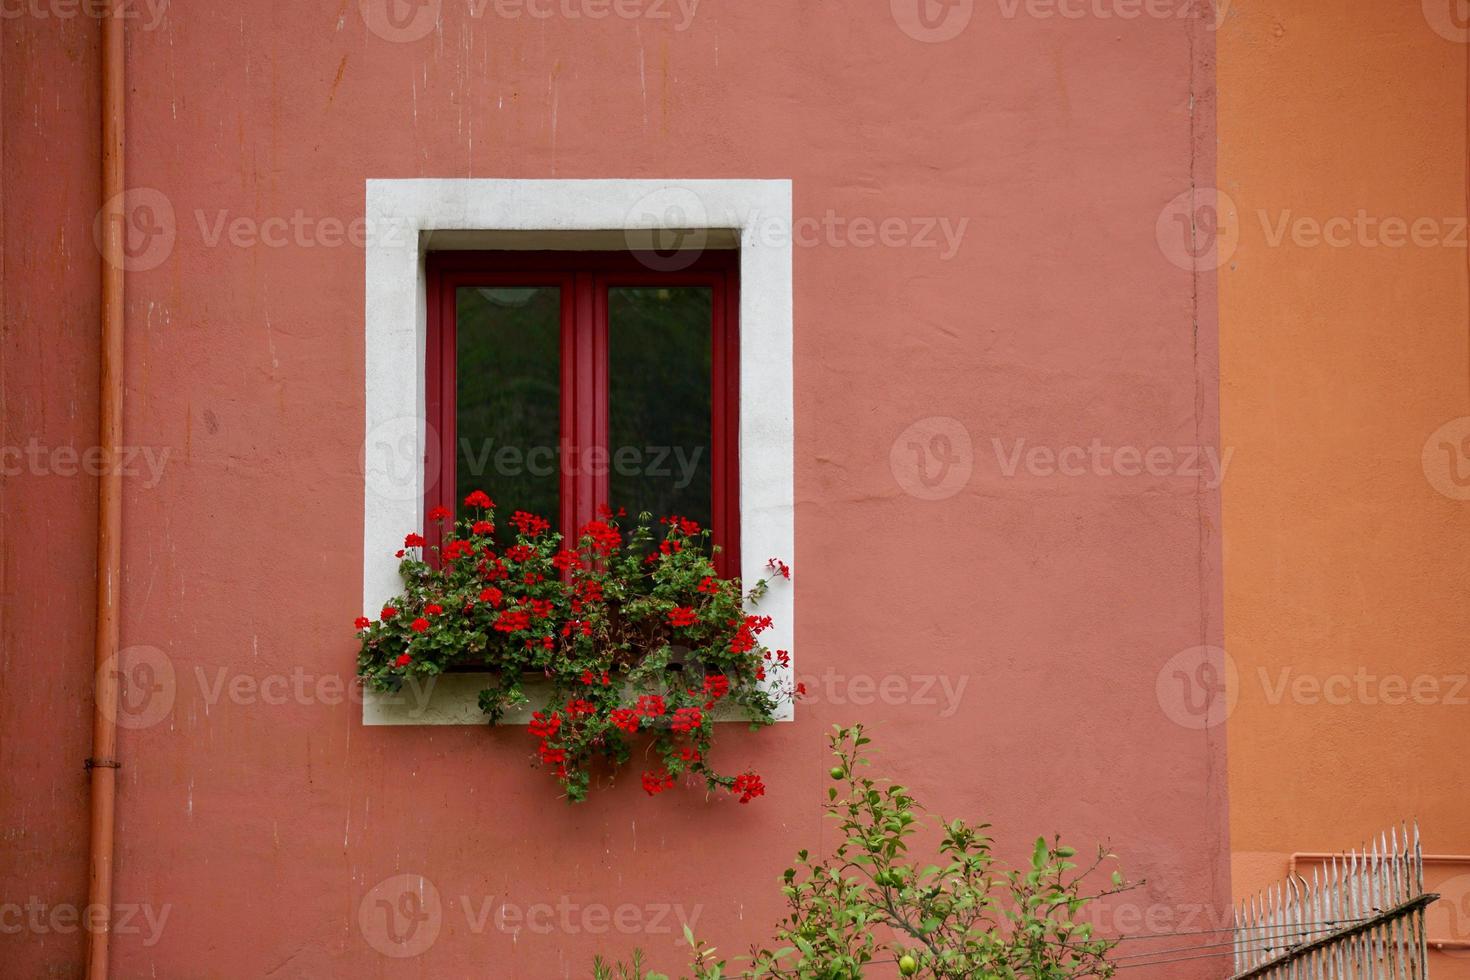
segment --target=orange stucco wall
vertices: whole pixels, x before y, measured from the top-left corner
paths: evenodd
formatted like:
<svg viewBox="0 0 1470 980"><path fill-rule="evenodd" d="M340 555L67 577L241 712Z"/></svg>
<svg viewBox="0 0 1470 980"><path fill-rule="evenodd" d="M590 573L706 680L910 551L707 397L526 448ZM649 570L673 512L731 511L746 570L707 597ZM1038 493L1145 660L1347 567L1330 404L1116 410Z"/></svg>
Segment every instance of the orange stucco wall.
<svg viewBox="0 0 1470 980"><path fill-rule="evenodd" d="M1234 204L1240 242L1220 271L1222 441L1234 454L1223 494L1227 649L1239 673L1239 699L1228 723L1234 892L1242 896L1283 875L1289 852L1348 848L1399 820L1419 819L1427 853L1470 853L1470 694L1465 639L1470 622L1470 504L1449 471L1448 442L1469 471L1459 430L1430 436L1470 411L1467 383L1466 114L1467 46L1431 3L1289 4L1236 0L1218 38L1219 188ZM1430 883L1442 885L1447 900L1431 916L1431 938L1470 939L1470 863L1431 866ZM1470 976L1466 961L1442 954L1434 965L1435 976Z"/></svg>
<svg viewBox="0 0 1470 980"><path fill-rule="evenodd" d="M1105 910L1107 931L1184 929L1227 903L1224 732L1179 725L1156 693L1159 668L1181 651L1222 643L1217 490L1173 454L1215 440L1215 285L1161 256L1154 223L1165 201L1213 180L1213 36L1199 19L1063 17L1048 5L725 3L617 5L640 16L535 17L510 4L394 3L429 19L395 29L383 3L230 5L200 1L128 25L128 185L151 192L148 211L127 208L140 258L128 281L125 439L167 464L129 480L124 502L123 645L159 650L173 685L157 703L140 675L127 703L152 706L121 732L116 900L169 915L154 934L136 917L112 945L116 977L490 977L500 980L585 976L592 954L645 946L664 969L679 960L679 913L726 953L738 956L783 913L778 878L799 846L830 847L824 734L834 722L871 722L888 764L939 814L984 816L1012 855L1041 832L1110 843L1145 886ZM360 706L313 684L351 681L362 592L364 256L341 229L362 218L367 177L790 177L802 239L793 261L796 466L796 669L816 693L792 724L754 735L734 726L719 739L720 765L758 768L770 793L749 808L691 790L649 799L631 778L575 809L558 801L524 730L364 727ZM0 910L71 908L83 900L95 482L51 467L57 451L95 441L96 23L28 14L0 19L4 56L4 445L46 451L4 478L4 668L0 681ZM22 976L76 976L83 937L49 923L0 934L0 965ZM424 949L395 948L404 877L431 882L442 899ZM1107 465L1061 474L1057 453L1108 445ZM1154 975L1209 980L1219 964L1191 960ZM495 913L554 910L551 928L511 925ZM934 243L875 241L891 220ZM952 250L936 230L968 228ZM626 904L634 924L607 925Z"/></svg>

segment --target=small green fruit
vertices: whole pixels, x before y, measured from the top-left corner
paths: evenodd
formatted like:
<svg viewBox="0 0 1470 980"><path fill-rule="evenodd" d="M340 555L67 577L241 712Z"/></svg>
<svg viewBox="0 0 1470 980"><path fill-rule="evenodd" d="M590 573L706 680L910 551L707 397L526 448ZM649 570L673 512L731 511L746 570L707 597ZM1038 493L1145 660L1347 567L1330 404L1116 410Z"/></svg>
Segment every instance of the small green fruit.
<svg viewBox="0 0 1470 980"><path fill-rule="evenodd" d="M843 778L844 772L841 767L834 766L830 771L830 775L832 779L839 780Z"/></svg>
<svg viewBox="0 0 1470 980"><path fill-rule="evenodd" d="M917 972L918 964L912 955L906 954L900 958L898 965L901 976L912 976Z"/></svg>

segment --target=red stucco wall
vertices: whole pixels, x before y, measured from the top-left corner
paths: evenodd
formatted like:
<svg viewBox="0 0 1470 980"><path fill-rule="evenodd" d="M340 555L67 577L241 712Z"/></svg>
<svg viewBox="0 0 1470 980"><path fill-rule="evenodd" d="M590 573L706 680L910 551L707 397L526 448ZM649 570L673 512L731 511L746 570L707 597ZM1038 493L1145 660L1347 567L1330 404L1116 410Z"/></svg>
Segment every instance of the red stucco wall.
<svg viewBox="0 0 1470 980"><path fill-rule="evenodd" d="M738 953L780 914L776 879L797 847L830 843L816 807L825 791L824 731L834 722L870 722L887 765L940 813L989 819L1010 852L1053 830L1081 844L1107 838L1144 887L1102 918L1132 932L1193 928L1228 905L1224 729L1193 726L1159 677L1183 650L1221 643L1218 491L1188 472L1118 476L1115 461L1073 477L1050 472L1033 447L1193 447L1216 440L1214 278L1180 271L1155 225L1168 201L1213 179L1213 33L1196 18L1044 17L1045 8L979 5L954 39L922 43L905 7L705 3L681 31L682 18L514 19L448 2L428 36L400 44L371 33L355 5L188 5L129 26L128 185L157 190L154 213L175 238L128 278L127 443L167 456L157 482L143 463L127 491L123 644L158 648L175 677L164 717L122 733L117 902L149 906L114 946L116 976L583 976L592 952L646 947L671 966L679 905L723 952ZM837 228L796 249L797 669L816 693L794 723L758 735L724 731L720 758L762 770L769 795L745 808L688 791L649 800L632 781L568 809L530 764L524 731L362 727L359 710L310 686L351 676L360 595L363 254L331 230L362 215L365 177L792 177L797 217ZM5 445L86 446L95 436L96 31L94 22L29 16L4 21ZM85 901L84 784L91 646L93 483L28 465L5 479L0 900L58 905ZM402 873L426 876L443 900L438 938L417 958L384 958L372 936L377 885ZM75 932L29 928L0 937L15 976L74 975L83 945ZM933 500L899 439L912 425L936 418L957 441L953 475ZM220 218L287 222L283 247L213 238ZM559 906L552 932L501 930L500 903ZM864 244L854 218L901 219L908 244ZM301 675L310 691L272 704L250 685ZM937 221L964 230L957 246L920 247L911 236ZM627 903L641 908L635 929L588 927ZM1209 962L1174 965L1158 976L1214 976ZM889 676L906 692L860 705Z"/></svg>

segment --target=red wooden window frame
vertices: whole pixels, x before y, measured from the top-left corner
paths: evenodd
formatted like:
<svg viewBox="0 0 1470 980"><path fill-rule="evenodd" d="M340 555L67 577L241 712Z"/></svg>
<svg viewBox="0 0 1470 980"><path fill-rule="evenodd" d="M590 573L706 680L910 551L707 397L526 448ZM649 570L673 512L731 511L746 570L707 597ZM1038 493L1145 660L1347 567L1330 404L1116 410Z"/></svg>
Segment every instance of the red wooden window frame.
<svg viewBox="0 0 1470 980"><path fill-rule="evenodd" d="M738 438L739 404L738 251L709 250L678 271L655 272L669 257L630 251L438 251L427 255L427 324L425 382L428 439L437 441L438 453L426 452L424 514L437 505L456 511L456 393L457 389L456 290L464 286L557 286L561 292L561 412L559 460L585 458L584 453L600 449L608 459L608 288L623 286L706 286L712 290L711 435L711 503L713 540L722 548L715 565L726 578L740 574ZM610 504L607 471L561 465L561 530L570 539L581 525L594 518L598 505ZM437 544L437 525L424 519L429 545Z"/></svg>

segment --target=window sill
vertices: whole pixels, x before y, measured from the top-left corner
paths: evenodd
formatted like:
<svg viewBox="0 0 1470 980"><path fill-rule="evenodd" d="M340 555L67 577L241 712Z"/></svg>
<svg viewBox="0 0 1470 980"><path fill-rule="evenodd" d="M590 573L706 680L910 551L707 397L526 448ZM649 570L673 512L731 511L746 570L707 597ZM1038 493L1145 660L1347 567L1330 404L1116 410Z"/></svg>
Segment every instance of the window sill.
<svg viewBox="0 0 1470 980"><path fill-rule="evenodd" d="M494 675L481 672L452 672L439 675L432 683L417 687L407 684L398 692L390 694L363 690L363 721L367 726L489 725L489 718L479 708L478 695ZM533 712L541 709L549 700L550 682L535 677L523 681L523 688L531 704L506 712L500 726L523 726L529 724ZM712 714L716 723L748 723L748 719L738 707L719 705ZM788 716L776 720L792 720Z"/></svg>

